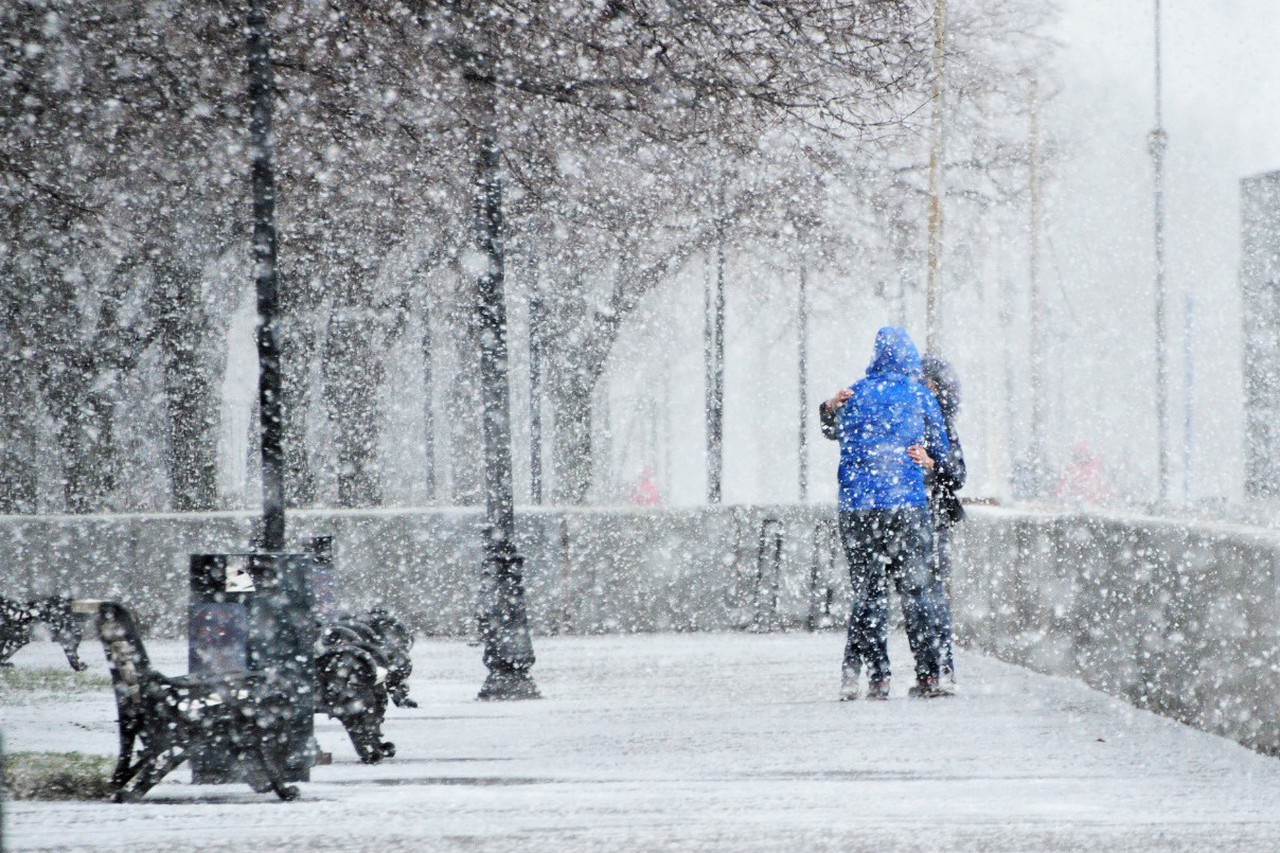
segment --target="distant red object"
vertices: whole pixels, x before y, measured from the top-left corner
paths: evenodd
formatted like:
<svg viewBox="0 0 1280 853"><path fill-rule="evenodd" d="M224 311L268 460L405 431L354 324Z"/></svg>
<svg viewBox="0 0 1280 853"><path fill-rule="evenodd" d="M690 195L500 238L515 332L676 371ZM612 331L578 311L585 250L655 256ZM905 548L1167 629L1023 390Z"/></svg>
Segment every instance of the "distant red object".
<svg viewBox="0 0 1280 853"><path fill-rule="evenodd" d="M659 506L663 503L661 492L654 478L654 470L647 465L642 472L631 495L631 504L635 506Z"/></svg>
<svg viewBox="0 0 1280 853"><path fill-rule="evenodd" d="M1072 458L1064 468L1054 491L1055 498L1089 504L1105 504L1111 501L1114 495L1102 462L1094 455L1088 442L1081 441L1075 446Z"/></svg>

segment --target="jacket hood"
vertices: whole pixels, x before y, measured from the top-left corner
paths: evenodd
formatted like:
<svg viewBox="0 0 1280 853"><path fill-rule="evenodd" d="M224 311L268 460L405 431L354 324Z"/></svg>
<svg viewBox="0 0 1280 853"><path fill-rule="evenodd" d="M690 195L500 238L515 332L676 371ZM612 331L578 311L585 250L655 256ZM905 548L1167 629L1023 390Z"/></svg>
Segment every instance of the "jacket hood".
<svg viewBox="0 0 1280 853"><path fill-rule="evenodd" d="M950 364L939 356L929 353L922 357L922 371L924 380L932 380L936 388L935 396L945 417L952 418L958 411L961 400L961 390L959 380Z"/></svg>
<svg viewBox="0 0 1280 853"><path fill-rule="evenodd" d="M905 328L887 325L879 330L876 337L873 359L866 372L868 376L890 373L902 374L910 377L919 378L921 370L921 358L918 350Z"/></svg>

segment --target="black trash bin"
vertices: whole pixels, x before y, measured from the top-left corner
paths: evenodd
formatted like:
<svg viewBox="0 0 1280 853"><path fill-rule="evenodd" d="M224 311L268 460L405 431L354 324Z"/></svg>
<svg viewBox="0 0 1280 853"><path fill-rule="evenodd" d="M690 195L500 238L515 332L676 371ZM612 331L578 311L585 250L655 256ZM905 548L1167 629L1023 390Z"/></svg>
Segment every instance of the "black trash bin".
<svg viewBox="0 0 1280 853"><path fill-rule="evenodd" d="M254 671L269 672L287 682L292 701L286 709L277 709L269 725L277 726L281 763L286 770L286 781L309 781L309 769L314 763L314 648L318 633L316 603L310 582L317 563L314 553L252 553L192 555L190 563L189 670L194 674ZM230 755L206 753L192 760L193 783L208 784L249 781L244 768L235 767Z"/></svg>

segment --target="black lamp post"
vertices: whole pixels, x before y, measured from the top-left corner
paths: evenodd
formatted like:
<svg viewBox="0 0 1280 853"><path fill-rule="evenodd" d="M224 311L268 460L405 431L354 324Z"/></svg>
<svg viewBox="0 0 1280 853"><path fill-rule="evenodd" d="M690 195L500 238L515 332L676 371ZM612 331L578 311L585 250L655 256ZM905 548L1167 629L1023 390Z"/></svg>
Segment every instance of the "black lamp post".
<svg viewBox="0 0 1280 853"><path fill-rule="evenodd" d="M471 79L477 88L483 118L476 144L476 235L479 249L487 264L477 280L477 306L480 330L480 358L486 503L478 626L484 646L483 660L489 672L479 694L480 699L534 699L540 695L530 672L535 660L525 609L521 558L515 545L507 328L505 305L501 161L496 125L497 104L492 61Z"/></svg>
<svg viewBox="0 0 1280 853"><path fill-rule="evenodd" d="M263 515L262 543L266 552L283 552L285 540L284 462L283 439L283 399L279 332L272 119L273 78L269 55L270 41L264 0L253 0L249 13L246 46L250 111L250 138L253 209L253 236L252 253L256 286L258 318L256 339L259 362L259 396L261 439Z"/></svg>
<svg viewBox="0 0 1280 853"><path fill-rule="evenodd" d="M289 707L261 723L290 781L306 781L315 758L313 730L316 623L316 603L311 590L311 578L325 554L284 554L285 534L283 416L276 265L275 193L272 159L272 104L274 93L265 0L252 0L245 29L249 104L253 229L252 254L258 306L257 340L262 464L263 526L252 553L192 555L190 564L189 667L194 674L247 670L272 672L289 685ZM198 783L225 783L245 776L246 768L237 765L229 744L192 757L193 779Z"/></svg>
<svg viewBox="0 0 1280 853"><path fill-rule="evenodd" d="M263 503L262 552L251 556L250 564L255 590L246 603L248 625L246 657L250 670L273 671L289 683L292 696L290 711L281 718L278 740L291 779L306 780L314 758L314 645L316 638L316 608L310 580L315 567L315 554L285 554L285 459L283 439L283 401L276 250L275 196L272 123L274 91L266 0L252 0L247 21L246 48L250 110L251 175L253 202L253 257L258 309L257 344L258 351Z"/></svg>

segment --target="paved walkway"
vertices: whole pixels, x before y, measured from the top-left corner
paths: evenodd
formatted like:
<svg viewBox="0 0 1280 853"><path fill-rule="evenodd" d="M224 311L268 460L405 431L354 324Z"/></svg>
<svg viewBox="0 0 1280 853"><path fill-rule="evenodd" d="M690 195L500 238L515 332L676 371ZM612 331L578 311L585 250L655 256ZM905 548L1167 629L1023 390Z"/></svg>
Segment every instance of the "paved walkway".
<svg viewBox="0 0 1280 853"><path fill-rule="evenodd" d="M835 702L841 636L715 634L539 638L536 677L547 698L534 702L489 704L473 701L484 674L478 649L453 640L418 643L412 692L421 708L389 711L388 736L398 744L398 757L377 766L362 766L332 720L317 720L321 745L334 751L335 765L317 768L297 803L282 803L241 786L192 787L181 770L135 805L18 802L6 804L6 845L9 850L169 851L597 851L1280 850L1280 762L1128 706L1069 681L1044 677L972 654L960 656L963 694L948 700L908 701L906 647L894 646L900 677L889 703ZM0 700L0 725L8 750L76 750L109 754L114 750L114 707L105 692L78 699L53 696ZM152 650L162 670L183 671L184 648L170 642ZM16 658L24 667L57 662L50 650L31 647ZM86 645L86 658L101 666L98 650Z"/></svg>

